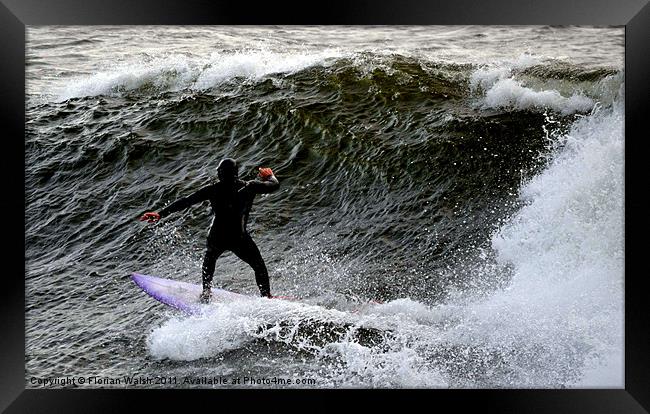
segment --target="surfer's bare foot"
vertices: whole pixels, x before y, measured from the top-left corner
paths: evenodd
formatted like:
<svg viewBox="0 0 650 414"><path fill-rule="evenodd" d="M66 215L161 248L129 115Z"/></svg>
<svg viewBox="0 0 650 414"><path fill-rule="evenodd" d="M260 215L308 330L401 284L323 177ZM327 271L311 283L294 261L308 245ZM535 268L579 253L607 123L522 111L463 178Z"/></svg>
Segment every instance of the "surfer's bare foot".
<svg viewBox="0 0 650 414"><path fill-rule="evenodd" d="M210 302L211 296L211 291L209 290L204 290L201 294L199 298L200 302L204 304L206 304Z"/></svg>

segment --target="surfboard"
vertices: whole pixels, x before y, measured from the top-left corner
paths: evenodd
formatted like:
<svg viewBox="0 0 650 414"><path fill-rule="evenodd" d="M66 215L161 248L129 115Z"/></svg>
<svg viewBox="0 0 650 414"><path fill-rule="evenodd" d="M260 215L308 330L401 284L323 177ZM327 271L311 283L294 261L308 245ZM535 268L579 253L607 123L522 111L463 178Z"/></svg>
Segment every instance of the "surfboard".
<svg viewBox="0 0 650 414"><path fill-rule="evenodd" d="M132 273L131 278L143 291L158 301L171 307L189 314L195 314L200 312L201 308L204 304L200 303L199 297L203 290L201 285L136 273ZM245 299L253 299L253 297L217 288L212 288L212 297L210 303L227 302Z"/></svg>
<svg viewBox="0 0 650 414"><path fill-rule="evenodd" d="M132 273L131 278L143 291L158 301L171 307L189 314L195 314L200 313L201 307L206 305L199 302L199 297L202 292L202 285L196 284L137 273ZM237 293L217 288L212 288L212 295L210 303L224 303L231 302L235 300L251 300L257 298L252 296ZM296 301L296 298L285 296L274 296L274 299Z"/></svg>

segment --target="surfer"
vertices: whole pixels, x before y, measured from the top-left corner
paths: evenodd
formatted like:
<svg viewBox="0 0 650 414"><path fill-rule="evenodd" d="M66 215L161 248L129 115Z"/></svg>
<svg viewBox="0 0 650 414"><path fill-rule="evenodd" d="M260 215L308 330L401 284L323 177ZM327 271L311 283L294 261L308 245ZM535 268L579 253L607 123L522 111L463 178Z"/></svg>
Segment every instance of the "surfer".
<svg viewBox="0 0 650 414"><path fill-rule="evenodd" d="M219 163L217 169L218 181L202 188L187 197L180 198L158 212L147 212L140 217L140 221L156 222L172 213L180 211L200 202L209 200L214 215L207 239L207 247L202 266L202 280L203 290L200 297L201 302L206 303L210 301L212 282L216 261L221 254L228 249L253 268L255 273L256 283L260 290L261 296L272 298L270 291L268 272L259 250L246 228L249 214L255 195L274 192L279 188L279 183L271 168L259 168L259 174L255 180L245 181L239 179L237 163L234 159L226 158Z"/></svg>

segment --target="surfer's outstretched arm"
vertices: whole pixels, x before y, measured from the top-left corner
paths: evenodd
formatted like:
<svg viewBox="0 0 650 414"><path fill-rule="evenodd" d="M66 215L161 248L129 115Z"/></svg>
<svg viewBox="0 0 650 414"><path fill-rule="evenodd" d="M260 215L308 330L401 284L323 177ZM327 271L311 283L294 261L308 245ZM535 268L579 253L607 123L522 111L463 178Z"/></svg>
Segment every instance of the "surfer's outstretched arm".
<svg viewBox="0 0 650 414"><path fill-rule="evenodd" d="M213 189L213 184L200 189L194 193L186 197L180 198L158 212L149 212L144 214L140 219L142 221L155 222L172 213L180 211L200 202L208 200Z"/></svg>
<svg viewBox="0 0 650 414"><path fill-rule="evenodd" d="M194 193L186 197L178 199L172 203L168 206L162 209L159 213L161 218L162 218L172 213L180 211L200 202L208 200L213 189L214 185L210 185L200 189Z"/></svg>

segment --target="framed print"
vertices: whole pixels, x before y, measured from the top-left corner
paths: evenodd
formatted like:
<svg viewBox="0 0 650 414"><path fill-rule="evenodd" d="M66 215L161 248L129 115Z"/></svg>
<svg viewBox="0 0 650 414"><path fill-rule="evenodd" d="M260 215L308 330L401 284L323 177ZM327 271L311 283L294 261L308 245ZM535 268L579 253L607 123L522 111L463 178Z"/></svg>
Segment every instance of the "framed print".
<svg viewBox="0 0 650 414"><path fill-rule="evenodd" d="M491 3L335 3L314 14L298 8L232 3L23 2L2 0L5 138L7 151L5 216L12 231L5 253L13 262L24 245L24 278L8 277L2 313L5 331L3 408L10 412L121 410L143 398L165 398L246 401L252 398L279 405L291 400L323 407L334 402L330 395L365 396L379 406L394 399L433 399L454 409L505 412L646 412L649 405L646 310L638 263L643 227L635 224L641 202L634 182L644 175L641 146L648 105L648 5L644 2L554 2L534 5Z"/></svg>

